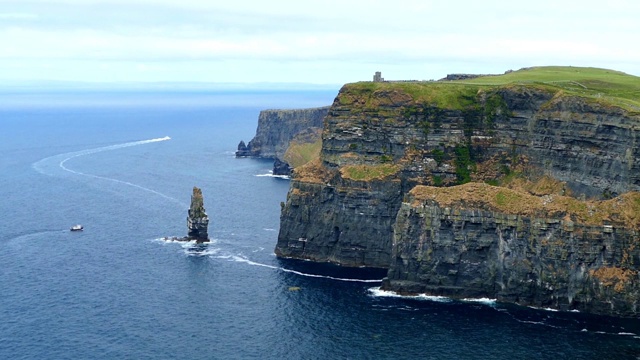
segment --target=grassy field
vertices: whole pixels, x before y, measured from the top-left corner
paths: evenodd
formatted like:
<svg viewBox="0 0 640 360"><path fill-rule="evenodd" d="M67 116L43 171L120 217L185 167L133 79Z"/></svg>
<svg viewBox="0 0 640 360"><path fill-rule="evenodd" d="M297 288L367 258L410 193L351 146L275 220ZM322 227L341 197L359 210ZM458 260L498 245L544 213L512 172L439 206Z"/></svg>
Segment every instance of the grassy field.
<svg viewBox="0 0 640 360"><path fill-rule="evenodd" d="M492 85L525 84L537 84L550 86L570 94L612 101L616 105L620 105L624 107L630 107L637 111L640 110L640 77L629 75L618 71L595 68L571 67L551 66L547 67L536 67L524 69L497 76L488 76L460 82L471 85Z"/></svg>
<svg viewBox="0 0 640 360"><path fill-rule="evenodd" d="M592 99L610 105L618 106L634 112L640 111L640 77L630 75L612 70L593 68L548 66L528 68L515 71L502 75L481 77L469 80L428 82L361 82L346 85L346 92L341 100L344 104L348 104L353 99L367 99L364 107L374 107L378 105L374 99L362 95L380 91L400 91L411 96L414 102L431 104L442 108L462 110L474 103L479 90L522 85L534 87L556 93L561 91L565 95L572 95Z"/></svg>

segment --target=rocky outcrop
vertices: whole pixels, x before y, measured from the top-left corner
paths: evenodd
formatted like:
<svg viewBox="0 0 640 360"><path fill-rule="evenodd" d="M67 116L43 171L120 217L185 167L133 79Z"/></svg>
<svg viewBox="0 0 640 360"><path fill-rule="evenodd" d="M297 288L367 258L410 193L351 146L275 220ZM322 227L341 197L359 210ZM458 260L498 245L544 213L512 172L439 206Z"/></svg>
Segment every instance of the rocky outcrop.
<svg viewBox="0 0 640 360"><path fill-rule="evenodd" d="M208 228L209 220L203 204L203 197L201 189L194 186L191 198L191 204L188 213L187 221L188 233L187 240L195 240L198 242L209 242L208 233Z"/></svg>
<svg viewBox="0 0 640 360"><path fill-rule="evenodd" d="M329 106L316 108L284 110L262 110L259 115L257 131L255 137L245 145L243 141L240 142L236 156L248 156L273 159L278 158L282 160L291 140L299 133L310 128L322 128L323 124L323 120L329 110Z"/></svg>
<svg viewBox="0 0 640 360"><path fill-rule="evenodd" d="M170 241L195 241L199 243L209 242L208 229L209 219L203 204L204 202L202 192L200 188L194 186L192 195L190 207L188 211L187 224L187 236L183 237L164 237L163 240Z"/></svg>
<svg viewBox="0 0 640 360"><path fill-rule="evenodd" d="M292 169L288 163L277 158L274 160L273 171L273 175L284 176L290 176L292 172Z"/></svg>
<svg viewBox="0 0 640 360"><path fill-rule="evenodd" d="M579 96L547 86L511 84L504 86L479 86L433 82L429 83L361 83L344 85L324 120L320 159L295 169L290 190L282 210L280 231L275 251L278 256L338 263L342 265L389 268L388 288L404 292L439 292L454 296L471 296L473 292L521 303L634 317L630 306L637 280L637 261L630 244L637 236L633 225L613 226L607 217L599 218L599 223L573 221L578 231L566 231L564 215L536 216L521 215L513 231L501 224L515 216L507 211L494 210L477 224L469 220L441 218L447 210L443 207L417 215L425 223L438 222L438 241L442 240L445 247L474 248L480 246L466 241L479 235L480 242L493 241L477 259L489 259L500 246L516 242L521 249L518 259L528 259L536 269L549 265L543 254L550 250L518 243L524 237L539 245L554 239L555 252L567 246L580 247L583 240L606 246L608 250L595 254L596 246L574 251L579 257L564 256L553 265L559 274L565 270L574 290L542 290L546 285L534 285L527 293L517 281L548 284L541 273L534 278L501 262L503 277L478 280L472 267L429 272L429 266L451 262L455 254L442 252L429 263L405 260L426 243L415 240L430 236L432 227L400 226L400 215L408 211L410 191L419 185L452 186L469 182L487 182L508 186L513 179L535 180L546 176L561 185L551 192L543 186L531 191L542 202L545 196L573 195L574 199L587 199L571 206L588 209L590 198L608 198L640 190L640 149L636 144L640 129L639 113L596 97ZM451 275L469 279L442 290L434 286L431 280L456 269ZM487 212L485 207L475 207L471 196L470 203L459 206L456 211ZM542 220L548 225L543 233L533 228ZM605 311L607 301L615 303L616 310ZM625 285L618 285L612 275L621 275ZM624 251L633 258L632 262L622 262ZM622 295L603 294L622 287ZM426 247L434 249L438 246L435 240ZM582 263L585 273L578 274Z"/></svg>
<svg viewBox="0 0 640 360"><path fill-rule="evenodd" d="M609 201L592 203L592 214L583 218L555 203L574 200L558 197L539 203L537 198L483 184L466 184L441 195L436 188L418 187L412 190L401 206L394 228L392 261L388 275L383 284L383 289L404 293L425 293L459 298L488 297L529 306L569 310L628 317L640 316L640 309L636 305L640 298L640 277L638 271L640 262L640 233L635 226L640 225L640 194ZM606 225L598 218L598 212L607 217ZM630 214L624 215L624 209L631 210Z"/></svg>
<svg viewBox="0 0 640 360"><path fill-rule="evenodd" d="M236 157L247 157L252 156L252 152L251 151L247 146L244 141L241 140L239 144L238 145L236 153L235 152Z"/></svg>

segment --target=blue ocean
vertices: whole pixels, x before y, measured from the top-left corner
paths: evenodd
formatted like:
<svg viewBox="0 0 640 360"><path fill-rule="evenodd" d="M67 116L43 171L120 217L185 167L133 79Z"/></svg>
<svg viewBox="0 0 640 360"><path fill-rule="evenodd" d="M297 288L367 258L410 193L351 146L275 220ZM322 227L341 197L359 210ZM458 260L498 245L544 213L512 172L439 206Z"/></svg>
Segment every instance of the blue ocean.
<svg viewBox="0 0 640 360"><path fill-rule="evenodd" d="M290 180L270 176L271 161L234 157L234 150L241 139L246 142L255 135L259 110L271 108L299 108L329 105L337 91L112 91L4 92L0 94L0 348L0 359L640 359L640 321L519 307L484 299L453 300L435 297L400 297L377 290L384 273L279 259L273 253L279 226L280 204L286 197ZM210 244L167 242L165 237L186 235L186 217L193 185L202 188L209 218ZM82 232L68 231L75 223L85 226Z"/></svg>

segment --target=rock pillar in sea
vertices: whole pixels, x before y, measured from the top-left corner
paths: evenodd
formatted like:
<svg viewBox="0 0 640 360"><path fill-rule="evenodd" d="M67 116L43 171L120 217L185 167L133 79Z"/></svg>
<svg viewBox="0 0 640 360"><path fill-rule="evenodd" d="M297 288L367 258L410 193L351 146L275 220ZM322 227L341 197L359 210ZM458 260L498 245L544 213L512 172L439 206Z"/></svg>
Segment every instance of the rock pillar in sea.
<svg viewBox="0 0 640 360"><path fill-rule="evenodd" d="M201 189L194 186L191 198L191 204L188 213L187 223L188 227L188 239L194 239L198 242L209 242L208 233L208 226L209 220L203 205L203 197Z"/></svg>
<svg viewBox="0 0 640 360"><path fill-rule="evenodd" d="M236 154L235 152L236 157L245 157L250 156L252 155L250 147L245 144L244 141L241 140L237 148Z"/></svg>

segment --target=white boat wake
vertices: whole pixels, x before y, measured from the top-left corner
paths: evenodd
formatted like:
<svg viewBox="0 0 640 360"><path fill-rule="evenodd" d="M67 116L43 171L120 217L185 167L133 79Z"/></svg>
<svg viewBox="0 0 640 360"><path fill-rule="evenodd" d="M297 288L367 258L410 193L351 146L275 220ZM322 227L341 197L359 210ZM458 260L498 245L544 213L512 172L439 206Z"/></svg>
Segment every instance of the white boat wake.
<svg viewBox="0 0 640 360"><path fill-rule="evenodd" d="M70 169L65 165L67 161L79 157L107 151L109 151L136 146L159 142L170 140L169 136L161 138L157 138L146 140L136 141L83 150L55 155L39 160L31 165L39 173L50 176L55 176L55 171L50 167L56 164L58 168L72 174L82 176L109 181L133 187L143 191L148 192L180 205L183 209L189 206L176 199L152 189L148 188L129 182L112 178L86 173Z"/></svg>

